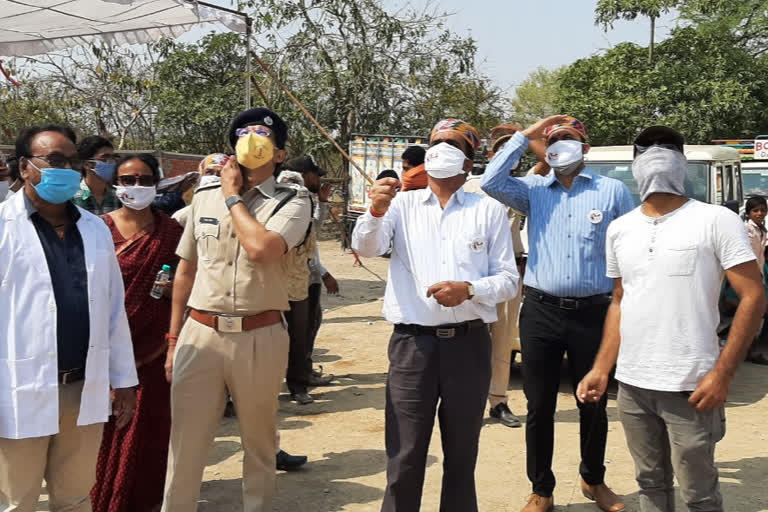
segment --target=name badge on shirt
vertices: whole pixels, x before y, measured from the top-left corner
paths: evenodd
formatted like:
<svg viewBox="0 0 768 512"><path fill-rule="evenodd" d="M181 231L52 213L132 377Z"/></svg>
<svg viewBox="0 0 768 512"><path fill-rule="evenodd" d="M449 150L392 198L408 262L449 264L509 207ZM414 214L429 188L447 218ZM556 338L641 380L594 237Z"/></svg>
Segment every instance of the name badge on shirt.
<svg viewBox="0 0 768 512"><path fill-rule="evenodd" d="M589 212L588 217L588 218L592 224L598 224L602 222L603 218L603 212L602 212L598 210L594 209Z"/></svg>
<svg viewBox="0 0 768 512"><path fill-rule="evenodd" d="M480 252L484 251L485 247L485 241L481 238L477 238L473 240L472 241L470 245L470 246L473 252L479 253Z"/></svg>
<svg viewBox="0 0 768 512"><path fill-rule="evenodd" d="M199 219L199 223L202 224L207 224L218 225L219 223L218 219L209 217L200 217Z"/></svg>

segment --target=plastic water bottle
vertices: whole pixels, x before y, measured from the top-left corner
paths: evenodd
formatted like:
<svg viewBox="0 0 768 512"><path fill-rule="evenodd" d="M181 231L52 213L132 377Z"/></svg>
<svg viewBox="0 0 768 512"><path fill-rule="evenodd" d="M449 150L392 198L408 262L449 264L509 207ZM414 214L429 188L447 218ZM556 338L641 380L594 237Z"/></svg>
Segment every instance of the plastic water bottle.
<svg viewBox="0 0 768 512"><path fill-rule="evenodd" d="M171 273L171 267L167 264L162 266L161 270L158 273L156 279L157 282L166 282L170 281ZM155 283L151 291L150 296L155 299L160 299L163 295L163 287Z"/></svg>

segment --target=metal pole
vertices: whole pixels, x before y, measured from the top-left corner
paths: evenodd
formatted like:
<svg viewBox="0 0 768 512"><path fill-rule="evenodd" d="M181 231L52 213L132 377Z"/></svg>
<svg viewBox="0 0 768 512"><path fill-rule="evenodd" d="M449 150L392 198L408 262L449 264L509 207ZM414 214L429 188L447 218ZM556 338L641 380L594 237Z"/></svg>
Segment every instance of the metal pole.
<svg viewBox="0 0 768 512"><path fill-rule="evenodd" d="M245 86L245 108L246 110L251 108L251 77L252 73L251 58L251 46L252 24L252 19L248 16L246 16L246 43Z"/></svg>

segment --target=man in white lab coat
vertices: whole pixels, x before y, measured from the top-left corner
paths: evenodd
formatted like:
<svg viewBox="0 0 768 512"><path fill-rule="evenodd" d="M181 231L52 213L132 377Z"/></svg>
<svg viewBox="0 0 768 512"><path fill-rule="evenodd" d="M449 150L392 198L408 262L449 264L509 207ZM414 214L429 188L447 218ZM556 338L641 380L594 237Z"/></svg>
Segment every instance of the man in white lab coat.
<svg viewBox="0 0 768 512"><path fill-rule="evenodd" d="M69 201L79 187L82 164L77 157L74 132L66 127L54 125L24 129L15 144L25 188L0 206L0 330L0 507L7 511L35 511L44 478L47 484L50 511L90 512L89 492L94 482L103 424L114 411L120 429L131 420L136 405L133 387L138 384L128 323L124 308L124 288L109 229L99 218L75 206Z"/></svg>

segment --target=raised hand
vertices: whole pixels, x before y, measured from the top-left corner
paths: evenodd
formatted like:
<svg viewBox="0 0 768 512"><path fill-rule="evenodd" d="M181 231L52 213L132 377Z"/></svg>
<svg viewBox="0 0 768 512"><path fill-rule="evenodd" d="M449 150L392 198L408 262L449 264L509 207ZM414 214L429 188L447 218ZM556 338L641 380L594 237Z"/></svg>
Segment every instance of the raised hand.
<svg viewBox="0 0 768 512"><path fill-rule="evenodd" d="M529 139L532 140L540 139L544 137L544 131L549 127L554 125L563 123L568 119L568 115L555 115L540 120L521 132Z"/></svg>
<svg viewBox="0 0 768 512"><path fill-rule="evenodd" d="M378 214L382 215L386 213L390 205L392 200L401 186L400 180L393 178L384 178L375 182L371 190L371 202L373 210Z"/></svg>

